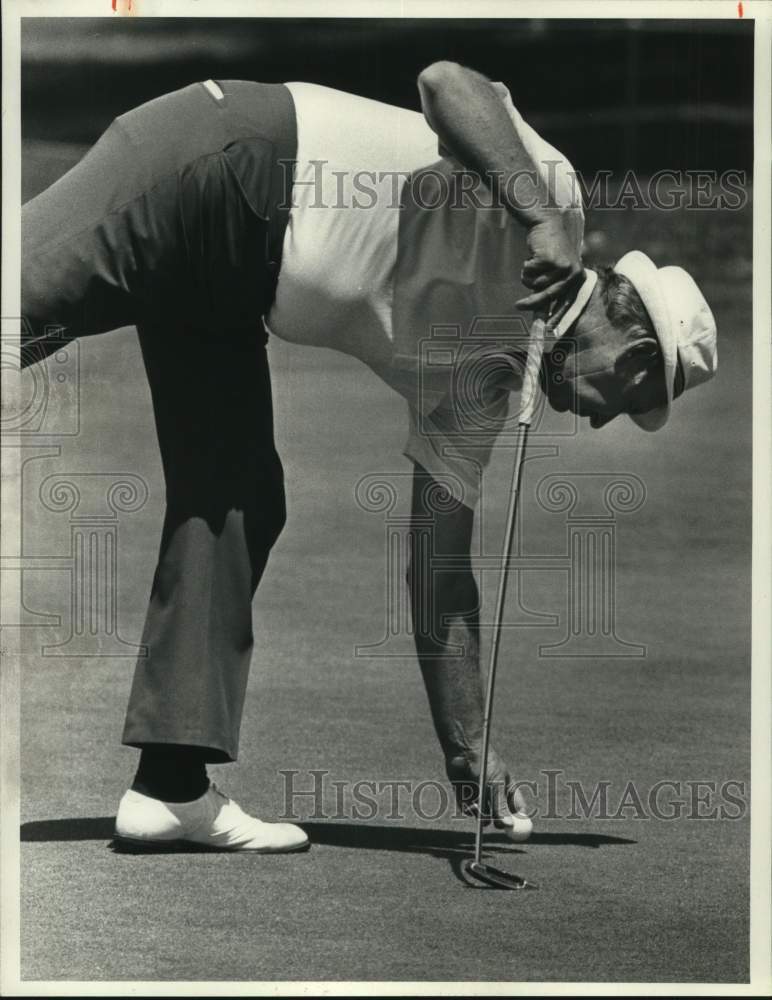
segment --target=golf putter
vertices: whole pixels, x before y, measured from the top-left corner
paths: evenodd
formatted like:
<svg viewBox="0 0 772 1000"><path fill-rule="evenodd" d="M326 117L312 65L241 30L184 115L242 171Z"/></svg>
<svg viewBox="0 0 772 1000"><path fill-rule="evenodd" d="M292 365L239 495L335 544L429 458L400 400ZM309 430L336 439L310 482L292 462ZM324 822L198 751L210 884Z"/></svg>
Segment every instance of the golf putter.
<svg viewBox="0 0 772 1000"><path fill-rule="evenodd" d="M501 870L482 860L482 843L488 758L494 689L508 576L508 563L511 558L520 489L522 467L529 430L539 392L539 375L547 325L551 320L537 315L531 326L516 439L514 465L509 501L493 626L483 721L482 759L476 820L476 833L474 857L463 862L463 872L492 887L514 890L538 888L536 884L529 882L520 876Z"/></svg>

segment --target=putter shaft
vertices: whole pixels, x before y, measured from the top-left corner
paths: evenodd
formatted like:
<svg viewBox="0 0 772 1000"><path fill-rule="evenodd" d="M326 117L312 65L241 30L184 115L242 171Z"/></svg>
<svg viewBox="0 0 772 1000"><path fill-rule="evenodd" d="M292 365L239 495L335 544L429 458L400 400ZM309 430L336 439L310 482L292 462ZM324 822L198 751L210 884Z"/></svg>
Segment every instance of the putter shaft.
<svg viewBox="0 0 772 1000"><path fill-rule="evenodd" d="M501 628L515 531L523 463L529 430L539 390L539 373L546 329L545 319L537 318L532 324L525 371L523 397L517 432L512 483L510 492L491 642L483 720L483 738L474 860L477 865L481 865L484 812L494 688L501 634Z"/></svg>

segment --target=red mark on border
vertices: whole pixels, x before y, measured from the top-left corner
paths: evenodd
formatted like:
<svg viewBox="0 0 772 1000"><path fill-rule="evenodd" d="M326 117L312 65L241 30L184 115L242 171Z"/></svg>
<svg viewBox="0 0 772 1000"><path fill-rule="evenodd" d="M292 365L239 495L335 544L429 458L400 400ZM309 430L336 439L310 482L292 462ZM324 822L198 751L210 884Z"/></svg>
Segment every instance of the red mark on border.
<svg viewBox="0 0 772 1000"><path fill-rule="evenodd" d="M738 16L742 19L744 13L742 0L739 0L738 4L737 5Z"/></svg>

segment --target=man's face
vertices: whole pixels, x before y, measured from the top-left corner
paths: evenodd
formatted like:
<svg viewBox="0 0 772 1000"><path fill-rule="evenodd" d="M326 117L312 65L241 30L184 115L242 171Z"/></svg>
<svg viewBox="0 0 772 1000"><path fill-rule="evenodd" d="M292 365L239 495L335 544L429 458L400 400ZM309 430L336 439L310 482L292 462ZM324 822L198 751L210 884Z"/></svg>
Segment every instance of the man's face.
<svg viewBox="0 0 772 1000"><path fill-rule="evenodd" d="M647 358L651 357L650 351L630 343L630 339L610 325L601 300L600 291L597 286L587 305L573 326L556 341L550 353L544 354L543 369L548 399L553 408L561 412L569 409L580 416L589 417L592 428L599 428L621 413L641 413L663 404L665 400L664 384L659 370L646 374Z"/></svg>

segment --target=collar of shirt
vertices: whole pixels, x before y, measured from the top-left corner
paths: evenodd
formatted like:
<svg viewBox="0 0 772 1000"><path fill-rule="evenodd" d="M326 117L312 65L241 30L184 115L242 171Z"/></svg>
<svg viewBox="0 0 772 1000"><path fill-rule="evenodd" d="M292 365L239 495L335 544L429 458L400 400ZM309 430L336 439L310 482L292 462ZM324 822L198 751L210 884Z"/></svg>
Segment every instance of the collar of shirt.
<svg viewBox="0 0 772 1000"><path fill-rule="evenodd" d="M598 276L593 269L585 269L584 279L573 302L552 332L556 339L564 335L567 331L576 321L585 308L597 284Z"/></svg>

